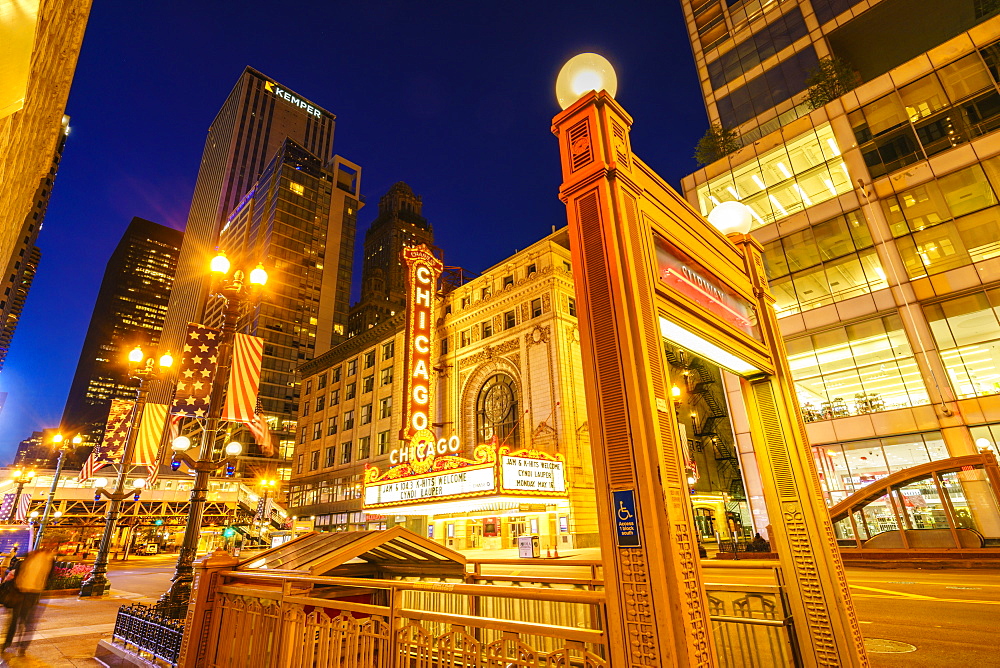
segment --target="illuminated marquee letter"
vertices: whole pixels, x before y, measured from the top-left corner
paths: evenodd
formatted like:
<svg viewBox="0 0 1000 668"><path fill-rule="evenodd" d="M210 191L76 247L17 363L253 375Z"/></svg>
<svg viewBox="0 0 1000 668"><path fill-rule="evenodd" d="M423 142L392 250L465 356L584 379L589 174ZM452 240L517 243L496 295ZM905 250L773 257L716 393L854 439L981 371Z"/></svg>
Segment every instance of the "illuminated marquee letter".
<svg viewBox="0 0 1000 668"><path fill-rule="evenodd" d="M400 437L401 441L409 442L417 432L429 429L433 398L430 383L431 355L435 345L435 300L437 282L443 266L426 245L404 247L402 260L407 268L407 306L405 363L403 396L407 398L403 405L404 417ZM439 448L429 435L420 435L428 444L413 454L416 458L432 457Z"/></svg>

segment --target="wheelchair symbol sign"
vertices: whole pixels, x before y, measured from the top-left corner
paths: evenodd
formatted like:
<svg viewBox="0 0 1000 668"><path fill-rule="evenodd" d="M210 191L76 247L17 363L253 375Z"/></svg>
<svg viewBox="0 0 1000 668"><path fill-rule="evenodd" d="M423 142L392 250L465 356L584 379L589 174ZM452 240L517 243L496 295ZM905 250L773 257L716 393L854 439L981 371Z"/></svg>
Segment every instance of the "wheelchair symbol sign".
<svg viewBox="0 0 1000 668"><path fill-rule="evenodd" d="M641 547L641 542L638 527L638 517L633 489L614 490L612 502L616 531L617 547L624 548Z"/></svg>

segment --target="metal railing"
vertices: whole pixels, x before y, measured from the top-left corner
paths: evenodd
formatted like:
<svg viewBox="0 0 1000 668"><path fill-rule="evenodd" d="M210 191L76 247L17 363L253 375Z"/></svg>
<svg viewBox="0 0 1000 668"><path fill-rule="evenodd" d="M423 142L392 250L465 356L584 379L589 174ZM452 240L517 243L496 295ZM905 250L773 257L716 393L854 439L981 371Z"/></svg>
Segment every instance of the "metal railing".
<svg viewBox="0 0 1000 668"><path fill-rule="evenodd" d="M123 606L119 609L111 641L140 656L157 659L172 665L176 665L180 651L184 633L184 617L188 606L164 606L159 604L150 606L136 603L131 605Z"/></svg>
<svg viewBox="0 0 1000 668"><path fill-rule="evenodd" d="M292 667L321 665L342 668L388 668L401 665L418 665L424 668L479 666L604 668L607 664L607 640L602 629L523 621L487 616L492 600L522 600L545 604L603 609L604 595L600 592L532 587L436 582L297 576L283 574L228 571L221 574L226 582L217 588L216 609L208 639L209 654L205 665L254 668L275 665ZM601 616L588 613L577 617L586 623Z"/></svg>

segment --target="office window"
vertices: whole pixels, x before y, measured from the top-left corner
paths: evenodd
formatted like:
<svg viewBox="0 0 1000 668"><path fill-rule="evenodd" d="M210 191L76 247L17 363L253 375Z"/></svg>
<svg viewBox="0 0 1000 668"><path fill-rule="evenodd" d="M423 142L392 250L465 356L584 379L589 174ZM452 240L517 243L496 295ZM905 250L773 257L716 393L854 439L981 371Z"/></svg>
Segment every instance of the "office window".
<svg viewBox="0 0 1000 668"><path fill-rule="evenodd" d="M382 361L388 360L394 357L394 341L390 341L383 344L382 347Z"/></svg>
<svg viewBox="0 0 1000 668"><path fill-rule="evenodd" d="M311 402L307 397L302 403L301 407L302 409L300 417L305 417L310 414Z"/></svg>
<svg viewBox="0 0 1000 668"><path fill-rule="evenodd" d="M318 377L317 382L317 389L324 389L327 385L327 374L323 373Z"/></svg>
<svg viewBox="0 0 1000 668"><path fill-rule="evenodd" d="M511 310L504 313L504 325L505 329L509 329L513 328L516 324L516 318L515 311Z"/></svg>
<svg viewBox="0 0 1000 668"><path fill-rule="evenodd" d="M327 423L327 434L332 435L336 434L338 430L338 416L329 417Z"/></svg>
<svg viewBox="0 0 1000 668"><path fill-rule="evenodd" d="M355 375L357 371L357 359L347 362L347 376L350 377Z"/></svg>
<svg viewBox="0 0 1000 668"><path fill-rule="evenodd" d="M316 406L315 410L318 412L323 410L325 407L325 403L326 397L321 395L316 398Z"/></svg>
<svg viewBox="0 0 1000 668"><path fill-rule="evenodd" d="M317 470L319 468L320 456L320 452L317 450L310 453L310 471Z"/></svg>
<svg viewBox="0 0 1000 668"><path fill-rule="evenodd" d="M465 330L460 333L460 347L463 348L471 344L471 330Z"/></svg>
<svg viewBox="0 0 1000 668"><path fill-rule="evenodd" d="M336 446L330 446L325 449L325 467L335 466L336 462Z"/></svg>
<svg viewBox="0 0 1000 668"><path fill-rule="evenodd" d="M389 438L390 430L385 430L377 433L377 455L385 455L388 451Z"/></svg>
<svg viewBox="0 0 1000 668"><path fill-rule="evenodd" d="M466 296L461 298L461 308L464 309L468 307L471 302L471 298Z"/></svg>
<svg viewBox="0 0 1000 668"><path fill-rule="evenodd" d="M353 429L354 423L354 410L345 411L344 415L343 428L345 431Z"/></svg>
<svg viewBox="0 0 1000 668"><path fill-rule="evenodd" d="M338 366L331 372L331 377L332 375L331 382L333 383L337 383L341 381L342 374L341 371L342 367Z"/></svg>
<svg viewBox="0 0 1000 668"><path fill-rule="evenodd" d="M380 373L380 385L383 386L390 385L393 381L393 367L389 366L382 369Z"/></svg>
<svg viewBox="0 0 1000 668"><path fill-rule="evenodd" d="M362 393L368 393L372 391L374 387L374 374L371 374L364 377L362 383Z"/></svg>
<svg viewBox="0 0 1000 668"><path fill-rule="evenodd" d="M384 419L390 417L392 412L392 396L388 396L381 399L379 403L379 419Z"/></svg>
<svg viewBox="0 0 1000 668"><path fill-rule="evenodd" d="M306 381L305 386L305 394L310 394L312 391L312 386L313 384L311 379Z"/></svg>
<svg viewBox="0 0 1000 668"><path fill-rule="evenodd" d="M303 445L306 441L308 436L308 425L303 425L300 429L299 443Z"/></svg>
<svg viewBox="0 0 1000 668"><path fill-rule="evenodd" d="M313 440L319 439L322 435L322 421L318 421L313 424L312 435Z"/></svg>
<svg viewBox="0 0 1000 668"><path fill-rule="evenodd" d="M536 272L536 263L532 263L527 266L526 273L527 276L531 276L532 274Z"/></svg>
<svg viewBox="0 0 1000 668"><path fill-rule="evenodd" d="M340 399L340 388L331 390L329 404L331 407L339 405Z"/></svg>
<svg viewBox="0 0 1000 668"><path fill-rule="evenodd" d="M440 345L440 351L441 355L446 355L449 351L449 339L446 337L442 337Z"/></svg>
<svg viewBox="0 0 1000 668"><path fill-rule="evenodd" d="M365 459L369 458L371 454L370 441L371 440L369 436L359 437L358 441L357 458L360 459Z"/></svg>
<svg viewBox="0 0 1000 668"><path fill-rule="evenodd" d="M493 335L493 328L492 321L486 321L481 324L481 338L485 339Z"/></svg>
<svg viewBox="0 0 1000 668"><path fill-rule="evenodd" d="M296 473L299 474L303 473L304 469L304 453L302 453L297 455L296 462Z"/></svg>
<svg viewBox="0 0 1000 668"><path fill-rule="evenodd" d="M512 275L508 275L503 277L502 282L502 288L506 288L514 285L514 279Z"/></svg>
<svg viewBox="0 0 1000 668"><path fill-rule="evenodd" d="M350 400L355 398L356 394L356 382L352 382L347 384L345 390L345 400Z"/></svg>
<svg viewBox="0 0 1000 668"><path fill-rule="evenodd" d="M350 462L352 458L352 441L347 441L342 444L341 449L341 463L346 464Z"/></svg>
<svg viewBox="0 0 1000 668"><path fill-rule="evenodd" d="M569 296L568 301L568 314L572 317L577 317L575 302L575 298Z"/></svg>
<svg viewBox="0 0 1000 668"><path fill-rule="evenodd" d="M365 425L370 423L372 419L373 409L372 404L366 404L361 406L360 413L360 425Z"/></svg>
<svg viewBox="0 0 1000 668"><path fill-rule="evenodd" d="M538 317L542 315L542 300L539 298L533 299L530 303L531 317L534 318Z"/></svg>
<svg viewBox="0 0 1000 668"><path fill-rule="evenodd" d="M364 368L367 369L373 367L375 363L375 351L373 350L365 353L363 357L364 363Z"/></svg>
<svg viewBox="0 0 1000 668"><path fill-rule="evenodd" d="M961 398L966 398L1000 393L1000 288L982 291L925 306L924 310L934 336L940 355L956 393Z"/></svg>
<svg viewBox="0 0 1000 668"><path fill-rule="evenodd" d="M892 314L788 340L785 345L804 420L811 421L866 414L929 403L928 395L898 314Z"/></svg>

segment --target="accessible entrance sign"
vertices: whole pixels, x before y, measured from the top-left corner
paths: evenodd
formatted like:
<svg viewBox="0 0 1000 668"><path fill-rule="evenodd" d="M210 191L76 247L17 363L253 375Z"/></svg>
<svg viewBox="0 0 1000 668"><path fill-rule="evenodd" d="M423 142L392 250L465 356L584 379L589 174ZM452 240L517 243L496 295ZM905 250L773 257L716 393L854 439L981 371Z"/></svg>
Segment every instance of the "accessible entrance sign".
<svg viewBox="0 0 1000 668"><path fill-rule="evenodd" d="M638 529L638 520L634 493L632 489L612 491L613 516L615 520L617 547L622 548L630 548L641 547L640 535Z"/></svg>

